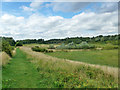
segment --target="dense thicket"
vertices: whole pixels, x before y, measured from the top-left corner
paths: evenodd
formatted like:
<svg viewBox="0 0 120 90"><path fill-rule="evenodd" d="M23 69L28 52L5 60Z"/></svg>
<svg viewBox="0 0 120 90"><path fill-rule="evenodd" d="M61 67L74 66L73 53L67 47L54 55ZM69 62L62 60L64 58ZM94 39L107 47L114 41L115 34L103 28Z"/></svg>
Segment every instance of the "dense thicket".
<svg viewBox="0 0 120 90"><path fill-rule="evenodd" d="M9 44L10 43L4 40L2 40L2 51L5 51L11 58L12 56L12 51L13 47Z"/></svg>
<svg viewBox="0 0 120 90"><path fill-rule="evenodd" d="M11 58L13 54L12 55L12 50L14 50L15 40L14 39L10 37L11 38L5 37L0 37L0 51L2 51L6 52Z"/></svg>
<svg viewBox="0 0 120 90"><path fill-rule="evenodd" d="M8 42L11 46L15 46L16 42L15 41L12 37L2 37L2 40L4 40Z"/></svg>
<svg viewBox="0 0 120 90"><path fill-rule="evenodd" d="M115 45L118 45L118 38L120 41L120 34L118 35L111 35L105 36L101 35L94 37L89 38L91 37L76 37L68 38L70 37L63 39L52 39L45 41L44 39L40 39L36 40L38 39L33 39L19 40L18 41L23 43L24 44L31 44L35 43L42 44L56 44L63 43L67 44L73 42L76 44L79 44L84 41L88 43L97 43L95 42L100 43L111 43Z"/></svg>

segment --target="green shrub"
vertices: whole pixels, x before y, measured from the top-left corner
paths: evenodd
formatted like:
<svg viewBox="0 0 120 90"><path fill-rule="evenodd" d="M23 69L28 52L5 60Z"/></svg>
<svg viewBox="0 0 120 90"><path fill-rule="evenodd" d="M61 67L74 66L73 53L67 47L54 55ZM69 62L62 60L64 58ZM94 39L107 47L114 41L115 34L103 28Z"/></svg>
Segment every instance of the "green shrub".
<svg viewBox="0 0 120 90"><path fill-rule="evenodd" d="M14 46L23 46L23 43L21 42L16 42L16 45Z"/></svg>
<svg viewBox="0 0 120 90"><path fill-rule="evenodd" d="M40 48L39 46L36 46L31 48L33 51L39 52L43 52L47 53L50 52L54 52L52 50L48 50L44 48Z"/></svg>
<svg viewBox="0 0 120 90"><path fill-rule="evenodd" d="M54 45L49 45L49 48L47 49L55 49Z"/></svg>
<svg viewBox="0 0 120 90"><path fill-rule="evenodd" d="M9 42L3 40L2 45L2 51L4 51L11 57L12 57L12 53L13 47L10 46Z"/></svg>
<svg viewBox="0 0 120 90"><path fill-rule="evenodd" d="M83 42L78 45L73 43L74 42L67 44L68 45L63 44L55 48L60 49L91 49L95 48L95 45L91 45L86 42Z"/></svg>
<svg viewBox="0 0 120 90"><path fill-rule="evenodd" d="M63 43L59 46L55 48L57 49L66 49L66 47L64 43Z"/></svg>
<svg viewBox="0 0 120 90"><path fill-rule="evenodd" d="M115 46L111 45L108 45L102 48L106 50L118 49L118 45L113 45Z"/></svg>

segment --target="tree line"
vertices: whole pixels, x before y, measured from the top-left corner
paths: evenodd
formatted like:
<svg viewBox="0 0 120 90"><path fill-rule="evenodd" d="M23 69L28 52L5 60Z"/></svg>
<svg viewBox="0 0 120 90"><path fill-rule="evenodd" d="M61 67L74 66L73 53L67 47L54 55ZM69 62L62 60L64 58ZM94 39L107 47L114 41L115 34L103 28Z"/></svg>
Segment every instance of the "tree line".
<svg viewBox="0 0 120 90"><path fill-rule="evenodd" d="M32 44L36 43L41 44L59 44L63 43L67 44L73 42L76 44L79 44L84 41L88 43L109 43L116 44L117 46L118 42L119 38L120 40L120 34L116 35L111 35L105 36L101 35L94 37L72 37L70 38L68 37L64 39L54 39L46 40L46 41L43 39L37 39L39 40L35 39L31 39L21 40L17 40L17 42L19 42L23 44Z"/></svg>

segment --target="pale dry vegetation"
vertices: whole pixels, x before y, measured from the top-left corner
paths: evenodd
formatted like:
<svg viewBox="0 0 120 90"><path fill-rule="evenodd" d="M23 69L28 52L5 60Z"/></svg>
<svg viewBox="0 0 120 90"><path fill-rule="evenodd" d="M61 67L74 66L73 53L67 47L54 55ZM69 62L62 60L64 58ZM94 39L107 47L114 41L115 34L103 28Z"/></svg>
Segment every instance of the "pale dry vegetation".
<svg viewBox="0 0 120 90"><path fill-rule="evenodd" d="M0 66L2 66L3 64L3 66L9 62L10 58L10 56L4 52L1 52L0 55Z"/></svg>
<svg viewBox="0 0 120 90"><path fill-rule="evenodd" d="M4 52L0 52L0 66L3 66L7 64L11 58L8 54ZM16 54L16 47L12 52L13 56Z"/></svg>

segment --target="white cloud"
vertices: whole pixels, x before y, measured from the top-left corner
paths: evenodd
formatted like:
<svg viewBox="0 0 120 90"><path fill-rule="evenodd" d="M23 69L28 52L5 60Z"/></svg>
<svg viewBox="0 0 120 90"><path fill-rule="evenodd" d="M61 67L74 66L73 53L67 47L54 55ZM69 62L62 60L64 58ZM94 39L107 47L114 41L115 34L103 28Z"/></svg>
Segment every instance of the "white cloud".
<svg viewBox="0 0 120 90"><path fill-rule="evenodd" d="M97 13L91 12L87 13L83 12L83 13L78 14L69 19L66 19L60 16L51 16L47 17L38 15L39 14L34 14L27 18L21 17L17 17L12 15L6 14L3 15L0 19L1 19L0 22L2 22L2 25L0 25L1 31L0 35L7 36L12 36L16 39L34 38L42 38L46 39L57 38L71 37L76 36L94 36L101 34L105 35L110 34L114 34L118 33L117 20L118 22L118 16L117 12L105 13Z"/></svg>
<svg viewBox="0 0 120 90"><path fill-rule="evenodd" d="M32 2L29 7L25 6L21 6L20 8L21 8L25 11L29 11L29 12L33 11L37 11L39 9L43 7L43 5L42 7L43 2Z"/></svg>
<svg viewBox="0 0 120 90"><path fill-rule="evenodd" d="M25 11L35 11L35 9L29 7L23 6L19 7L21 8Z"/></svg>

